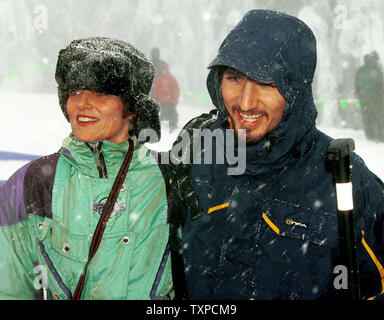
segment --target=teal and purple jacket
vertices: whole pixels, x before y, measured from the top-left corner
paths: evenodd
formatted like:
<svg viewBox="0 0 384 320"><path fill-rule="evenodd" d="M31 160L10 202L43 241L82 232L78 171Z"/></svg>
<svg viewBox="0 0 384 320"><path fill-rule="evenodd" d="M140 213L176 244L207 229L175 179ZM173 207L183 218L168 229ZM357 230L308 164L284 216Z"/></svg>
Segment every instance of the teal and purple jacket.
<svg viewBox="0 0 384 320"><path fill-rule="evenodd" d="M118 171L128 149L128 141L117 145L107 140L89 144L76 140L72 135L63 141L63 146L58 153L32 161L17 171L0 189L0 299L38 299L44 296L49 299L71 299L88 258L89 248L94 230ZM170 191L165 171L157 163L149 150L135 139L135 149L127 176L118 196L114 209L109 219L98 251L90 263L81 299L168 299L172 291L172 277L168 242L169 230L168 216Z"/></svg>

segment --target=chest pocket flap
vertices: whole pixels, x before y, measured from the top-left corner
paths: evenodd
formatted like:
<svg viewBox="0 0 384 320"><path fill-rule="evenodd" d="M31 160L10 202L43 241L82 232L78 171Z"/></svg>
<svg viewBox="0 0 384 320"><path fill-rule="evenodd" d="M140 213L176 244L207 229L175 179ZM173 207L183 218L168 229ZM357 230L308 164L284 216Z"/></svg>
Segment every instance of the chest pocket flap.
<svg viewBox="0 0 384 320"><path fill-rule="evenodd" d="M65 228L58 223L54 222L51 227L50 231L47 236L50 237L51 248L55 251L60 255L79 262L86 263L88 259L88 254L90 243L92 237L88 235L79 235L71 233L67 228Z"/></svg>
<svg viewBox="0 0 384 320"><path fill-rule="evenodd" d="M270 230L282 236L304 240L319 245L333 247L338 246L338 230L337 217L335 214L298 205L278 200L272 200L262 214L263 221L268 225Z"/></svg>

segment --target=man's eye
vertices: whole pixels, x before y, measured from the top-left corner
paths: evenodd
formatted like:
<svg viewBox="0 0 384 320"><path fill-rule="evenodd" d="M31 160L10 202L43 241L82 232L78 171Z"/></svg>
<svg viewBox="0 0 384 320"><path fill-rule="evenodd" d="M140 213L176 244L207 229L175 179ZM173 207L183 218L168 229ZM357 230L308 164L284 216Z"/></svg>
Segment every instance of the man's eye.
<svg viewBox="0 0 384 320"><path fill-rule="evenodd" d="M260 85L264 86L262 87L276 88L277 87L275 83L260 83Z"/></svg>
<svg viewBox="0 0 384 320"><path fill-rule="evenodd" d="M102 96L106 96L107 94L100 92L95 92L95 95L101 97Z"/></svg>
<svg viewBox="0 0 384 320"><path fill-rule="evenodd" d="M236 82L244 78L244 76L239 75L227 74L226 76L226 80L227 79L231 81L236 81Z"/></svg>

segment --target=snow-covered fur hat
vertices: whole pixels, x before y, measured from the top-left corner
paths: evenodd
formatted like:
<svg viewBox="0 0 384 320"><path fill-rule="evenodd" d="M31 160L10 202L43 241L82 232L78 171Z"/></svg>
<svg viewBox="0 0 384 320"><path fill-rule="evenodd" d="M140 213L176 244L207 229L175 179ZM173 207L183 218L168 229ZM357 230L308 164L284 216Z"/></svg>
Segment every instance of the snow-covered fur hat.
<svg viewBox="0 0 384 320"><path fill-rule="evenodd" d="M159 105L148 95L152 85L154 70L152 63L147 59L143 53L128 43L122 41L104 37L93 37L73 41L64 49L60 50L58 58L55 77L58 85L59 104L65 116L69 122L66 106L70 89L80 89L114 95L118 96L124 103L124 117L131 113L136 113L136 119L133 134L138 135L142 129L151 129L155 130L160 140Z"/></svg>

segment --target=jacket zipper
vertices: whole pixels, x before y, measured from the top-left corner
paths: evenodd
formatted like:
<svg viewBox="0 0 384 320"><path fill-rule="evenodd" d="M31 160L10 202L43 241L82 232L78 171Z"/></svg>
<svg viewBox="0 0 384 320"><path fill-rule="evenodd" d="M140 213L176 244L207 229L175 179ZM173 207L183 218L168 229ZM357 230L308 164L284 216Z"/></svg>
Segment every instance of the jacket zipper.
<svg viewBox="0 0 384 320"><path fill-rule="evenodd" d="M102 178L108 178L107 170L105 162L104 157L101 150L102 142L97 142L99 143L87 143L85 144L89 147L93 154L95 159L96 166L99 172L99 177Z"/></svg>

